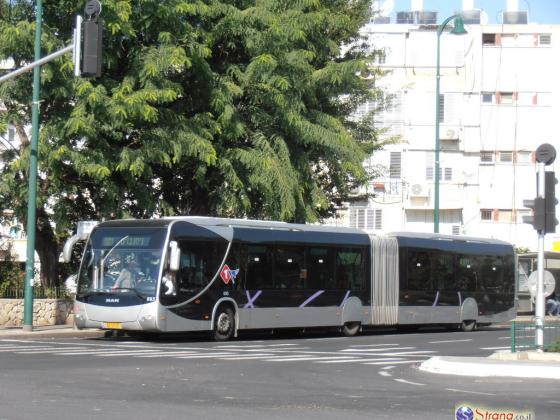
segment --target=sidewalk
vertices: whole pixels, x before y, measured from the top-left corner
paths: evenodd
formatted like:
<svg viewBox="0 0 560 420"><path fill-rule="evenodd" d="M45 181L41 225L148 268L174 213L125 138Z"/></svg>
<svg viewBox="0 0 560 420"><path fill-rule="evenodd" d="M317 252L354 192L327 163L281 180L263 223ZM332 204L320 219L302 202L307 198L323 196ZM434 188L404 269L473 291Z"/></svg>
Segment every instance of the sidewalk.
<svg viewBox="0 0 560 420"><path fill-rule="evenodd" d="M34 326L32 331L24 331L22 327L0 327L0 340L4 339L23 338L27 339L32 338L46 338L65 337L70 338L74 337L87 338L100 338L104 336L105 332L97 329L87 329L79 330L73 327L73 325L55 325L51 326Z"/></svg>
<svg viewBox="0 0 560 420"><path fill-rule="evenodd" d="M539 353L535 352L503 353L495 353L487 358L481 357L464 357L436 356L422 363L419 368L420 370L432 373L464 376L487 377L509 377L555 379L560 380L560 353Z"/></svg>

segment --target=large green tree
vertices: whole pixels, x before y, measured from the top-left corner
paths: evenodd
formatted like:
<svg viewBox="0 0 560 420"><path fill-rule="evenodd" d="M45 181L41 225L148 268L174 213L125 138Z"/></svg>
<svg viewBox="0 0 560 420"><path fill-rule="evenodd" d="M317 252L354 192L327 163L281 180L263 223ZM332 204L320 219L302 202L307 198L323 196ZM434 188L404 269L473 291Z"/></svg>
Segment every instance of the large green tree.
<svg viewBox="0 0 560 420"><path fill-rule="evenodd" d="M56 262L62 236L79 219L180 214L264 218L291 221L316 221L333 214L335 208L368 179L361 162L376 147L377 133L371 124L358 123L350 117L360 103L377 97L373 83L379 74L370 66L371 55L358 32L370 17L369 0L104 0L101 16L104 22L104 74L100 79L73 78L71 57L64 57L42 67L42 87L37 249L46 270L42 281L47 284L56 283ZM5 164L0 181L0 207L11 207L22 221L26 216L28 140L25 130L30 121L31 73L0 85L0 124L15 126L22 145L2 153ZM30 61L33 54L34 12L29 1L2 1L0 8L0 59L12 59L14 68ZM71 43L73 15L82 11L85 2L55 0L44 3L43 55Z"/></svg>

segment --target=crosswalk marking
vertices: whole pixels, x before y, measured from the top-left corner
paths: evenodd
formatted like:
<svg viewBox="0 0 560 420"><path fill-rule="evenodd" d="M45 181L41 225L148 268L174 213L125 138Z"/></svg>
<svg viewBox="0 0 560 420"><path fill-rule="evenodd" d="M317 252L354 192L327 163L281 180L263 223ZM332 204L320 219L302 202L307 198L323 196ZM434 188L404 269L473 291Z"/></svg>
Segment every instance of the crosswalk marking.
<svg viewBox="0 0 560 420"><path fill-rule="evenodd" d="M393 361L404 361L404 359L400 358L393 358L383 357L385 358L367 359L361 359L361 358L357 360L343 360L323 361L318 363L326 363L324 364L331 363L339 363L358 362L363 363L367 362L376 361L384 361L388 362Z"/></svg>
<svg viewBox="0 0 560 420"><path fill-rule="evenodd" d="M413 349L416 347L391 347L387 348L383 348L367 349L362 349L358 350L360 353L367 352L367 353L372 352L381 352L389 350L404 350ZM343 352L357 352L357 350L353 348L342 349Z"/></svg>
<svg viewBox="0 0 560 420"><path fill-rule="evenodd" d="M431 350L419 350L415 347L400 346L394 343L354 345L336 350L313 350L296 343L257 343L253 342L242 344L229 344L201 347L191 346L155 345L134 341L128 342L102 343L82 342L77 347L75 342L65 342L47 343L43 341L21 340L4 341L0 343L0 352L9 352L21 355L34 355L49 354L55 356L90 356L110 358L120 357L145 358L169 358L190 360L205 359L213 359L227 361L251 361L284 363L306 362L324 364L346 363L380 365L415 363L422 357L429 358L431 353L438 353Z"/></svg>
<svg viewBox="0 0 560 420"><path fill-rule="evenodd" d="M422 360L411 360L397 361L369 362L362 363L362 364L369 365L374 365L393 364L407 364L423 362L426 360L424 359L420 359Z"/></svg>

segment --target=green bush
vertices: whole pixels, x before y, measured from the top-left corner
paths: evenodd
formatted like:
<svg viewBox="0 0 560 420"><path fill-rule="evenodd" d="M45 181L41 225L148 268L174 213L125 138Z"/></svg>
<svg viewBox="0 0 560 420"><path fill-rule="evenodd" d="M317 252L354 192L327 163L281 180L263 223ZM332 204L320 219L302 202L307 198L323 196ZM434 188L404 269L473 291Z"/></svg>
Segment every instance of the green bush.
<svg viewBox="0 0 560 420"><path fill-rule="evenodd" d="M8 289L15 289L19 288L23 289L24 282L25 272L23 265L19 263L12 261L0 261L0 296L4 294Z"/></svg>
<svg viewBox="0 0 560 420"><path fill-rule="evenodd" d="M549 352L560 352L560 338L558 338L555 342L548 346L546 350Z"/></svg>

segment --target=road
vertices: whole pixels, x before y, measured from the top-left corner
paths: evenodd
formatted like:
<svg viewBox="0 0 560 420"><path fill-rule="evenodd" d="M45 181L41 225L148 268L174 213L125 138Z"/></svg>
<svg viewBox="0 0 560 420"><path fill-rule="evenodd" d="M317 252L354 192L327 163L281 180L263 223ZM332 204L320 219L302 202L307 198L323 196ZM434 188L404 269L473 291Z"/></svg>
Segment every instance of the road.
<svg viewBox="0 0 560 420"><path fill-rule="evenodd" d="M185 418L216 419L220 418L297 419L452 419L456 408L461 405L534 413L536 419L557 419L560 408L560 381L510 378L484 378L435 375L417 370L418 363L435 355L458 356L487 356L497 350L509 348L509 330L488 328L470 333L432 329L414 333L404 333L392 330L371 332L350 338L331 334L285 335L281 338L265 335L246 335L234 341L217 343L194 337L175 337L153 341L141 341L125 337L97 339L0 339L0 420L77 418L84 419L114 419L121 418L154 419Z"/></svg>

